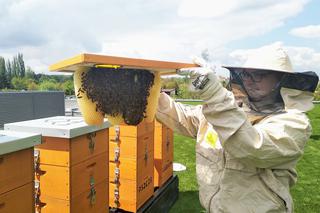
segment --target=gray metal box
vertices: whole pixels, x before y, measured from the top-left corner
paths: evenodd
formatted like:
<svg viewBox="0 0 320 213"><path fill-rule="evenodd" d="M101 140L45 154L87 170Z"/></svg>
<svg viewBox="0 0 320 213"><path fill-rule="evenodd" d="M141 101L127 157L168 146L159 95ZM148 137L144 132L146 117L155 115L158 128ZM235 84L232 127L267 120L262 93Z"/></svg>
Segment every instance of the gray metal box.
<svg viewBox="0 0 320 213"><path fill-rule="evenodd" d="M47 92L0 92L0 129L2 129L5 123L15 122L41 118L53 116L65 115L64 92L60 91L49 91Z"/></svg>

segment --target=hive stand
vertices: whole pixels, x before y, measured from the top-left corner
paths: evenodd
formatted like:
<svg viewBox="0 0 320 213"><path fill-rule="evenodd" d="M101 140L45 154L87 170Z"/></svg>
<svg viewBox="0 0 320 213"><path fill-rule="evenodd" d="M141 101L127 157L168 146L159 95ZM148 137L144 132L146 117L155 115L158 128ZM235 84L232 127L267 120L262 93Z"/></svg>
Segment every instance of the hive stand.
<svg viewBox="0 0 320 213"><path fill-rule="evenodd" d="M37 145L41 143L41 137L39 134L21 133L22 132L5 131L1 130L0 133L0 213L34 213L34 177L33 146Z"/></svg>
<svg viewBox="0 0 320 213"><path fill-rule="evenodd" d="M42 144L37 146L35 150L35 180L36 202L36 212L46 213L47 212L70 212L74 213L83 212L108 212L108 163L108 129L109 125L107 121L100 127L86 125L81 117L70 117L58 116L47 118L7 124L5 125L5 129L20 131L34 132L42 134Z"/></svg>

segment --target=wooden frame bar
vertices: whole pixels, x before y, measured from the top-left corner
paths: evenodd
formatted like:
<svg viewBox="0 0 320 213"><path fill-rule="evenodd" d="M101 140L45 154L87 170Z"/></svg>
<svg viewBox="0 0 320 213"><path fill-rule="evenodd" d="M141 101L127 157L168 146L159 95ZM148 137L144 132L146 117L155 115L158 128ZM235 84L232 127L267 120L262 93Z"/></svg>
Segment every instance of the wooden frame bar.
<svg viewBox="0 0 320 213"><path fill-rule="evenodd" d="M73 72L81 66L85 66L92 67L96 65L117 65L124 68L132 68L147 69L160 72L160 74L165 75L172 74L176 74L177 69L199 66L198 65L190 63L170 62L166 61L162 61L143 59L131 58L111 56L91 54L83 53L76 56L56 63L50 66L49 69L50 71L65 72Z"/></svg>

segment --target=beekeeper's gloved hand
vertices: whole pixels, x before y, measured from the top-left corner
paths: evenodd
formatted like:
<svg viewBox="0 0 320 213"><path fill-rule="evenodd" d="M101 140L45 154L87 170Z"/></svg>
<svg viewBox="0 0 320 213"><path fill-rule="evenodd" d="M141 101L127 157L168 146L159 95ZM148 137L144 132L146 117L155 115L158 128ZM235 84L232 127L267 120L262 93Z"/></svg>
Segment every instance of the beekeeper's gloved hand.
<svg viewBox="0 0 320 213"><path fill-rule="evenodd" d="M194 58L193 61L196 64L200 66L200 67L183 68L183 69L178 70L177 74L185 76L186 76L191 79L190 80L189 88L190 92L197 93L201 93L201 91L205 89L208 85L218 81L214 71L215 67L210 66L204 59L200 58Z"/></svg>

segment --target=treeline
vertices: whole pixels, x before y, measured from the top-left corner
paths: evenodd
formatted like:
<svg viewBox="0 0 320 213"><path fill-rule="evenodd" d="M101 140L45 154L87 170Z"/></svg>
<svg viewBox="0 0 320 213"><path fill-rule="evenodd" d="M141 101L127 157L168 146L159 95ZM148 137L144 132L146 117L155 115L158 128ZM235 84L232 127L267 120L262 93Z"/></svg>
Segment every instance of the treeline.
<svg viewBox="0 0 320 213"><path fill-rule="evenodd" d="M176 93L174 96L176 97L174 98L191 99L199 99L200 97L190 92L188 88L189 82L190 81L186 78L181 78L183 77L179 78L166 78L162 79L162 88L167 89L175 89ZM319 83L316 90L314 94L314 100L316 101L320 101L320 83ZM227 84L228 79L221 78L220 80L223 85L224 86L228 85Z"/></svg>
<svg viewBox="0 0 320 213"><path fill-rule="evenodd" d="M162 79L161 86L164 89L175 89L175 98L188 99L200 99L199 95L193 93L192 94L188 88L189 83L190 79L185 77L174 77L170 78L166 78ZM225 86L227 85L228 78L222 78L221 76L220 81L224 87Z"/></svg>
<svg viewBox="0 0 320 213"><path fill-rule="evenodd" d="M9 60L9 58L6 62L5 58L1 57L0 58L0 80L1 78L0 85L0 89L11 88L12 88L12 86L11 82L13 78L17 77L21 78L25 77L26 71L22 53L17 54L19 55L14 56L12 61Z"/></svg>
<svg viewBox="0 0 320 213"><path fill-rule="evenodd" d="M12 91L35 90L49 91L56 90L63 90L66 95L74 95L74 89L72 76L58 75L53 75L37 74L29 67L25 67L24 59L23 58L23 54L19 53L11 59L13 60L6 59L0 56L0 91Z"/></svg>
<svg viewBox="0 0 320 213"><path fill-rule="evenodd" d="M163 78L161 84L161 88L166 89L175 89L175 93L174 97L176 98L187 99L199 99L198 95L194 95L196 94L190 92L188 88L189 83L189 79L185 77L173 77L171 78Z"/></svg>
<svg viewBox="0 0 320 213"><path fill-rule="evenodd" d="M0 91L13 91L40 90L45 91L60 90L64 91L66 95L74 95L74 89L73 80L72 76L60 75L53 75L37 74L29 67L25 67L24 59L23 58L23 54L19 53L11 59L13 60L6 59L0 56ZM177 77L173 78L162 78L162 89L175 89L175 98L190 99L199 99L199 97L189 91L188 87L189 83L189 79L184 77ZM317 90L314 95L316 100L320 100L320 87L318 84ZM221 82L225 85L228 79L221 79Z"/></svg>

